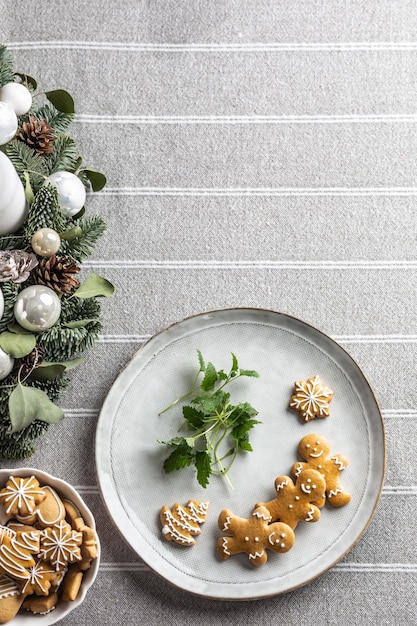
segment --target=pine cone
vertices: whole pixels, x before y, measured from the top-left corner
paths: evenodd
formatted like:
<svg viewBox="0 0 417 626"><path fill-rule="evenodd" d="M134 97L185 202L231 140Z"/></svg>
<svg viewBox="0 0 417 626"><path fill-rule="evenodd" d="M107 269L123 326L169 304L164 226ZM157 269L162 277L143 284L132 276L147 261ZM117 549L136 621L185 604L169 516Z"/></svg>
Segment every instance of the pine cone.
<svg viewBox="0 0 417 626"><path fill-rule="evenodd" d="M56 136L54 131L48 124L45 119L38 120L36 117L30 117L28 122L23 122L22 127L18 133L17 138L35 150L38 154L42 156L50 154L53 152L53 145L56 139Z"/></svg>
<svg viewBox="0 0 417 626"><path fill-rule="evenodd" d="M5 251L0 251L0 283L11 281L18 283L24 282L29 276L30 272L38 263L35 255L21 250L7 250Z"/></svg>
<svg viewBox="0 0 417 626"><path fill-rule="evenodd" d="M22 373L24 377L42 364L44 357L44 350L40 346L36 346L29 354L15 362L15 366L22 368Z"/></svg>
<svg viewBox="0 0 417 626"><path fill-rule="evenodd" d="M74 263L70 257L66 256L60 256L52 255L51 257L40 260L36 269L33 273L33 277L36 283L42 285L49 287L59 295L68 294L79 285L79 280L75 275L80 272L80 268Z"/></svg>

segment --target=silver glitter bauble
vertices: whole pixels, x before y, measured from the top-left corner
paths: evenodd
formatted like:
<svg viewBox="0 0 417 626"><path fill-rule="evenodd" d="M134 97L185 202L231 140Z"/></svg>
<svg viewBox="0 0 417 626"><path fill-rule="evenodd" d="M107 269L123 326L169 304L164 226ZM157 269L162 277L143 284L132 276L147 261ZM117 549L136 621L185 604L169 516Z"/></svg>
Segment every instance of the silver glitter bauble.
<svg viewBox="0 0 417 626"><path fill-rule="evenodd" d="M8 376L12 369L14 364L14 359L11 357L0 348L0 380L4 379Z"/></svg>
<svg viewBox="0 0 417 626"><path fill-rule="evenodd" d="M8 103L17 115L22 115L26 113L30 110L32 103L32 97L30 91L22 84L14 82L10 82L0 88L0 101Z"/></svg>
<svg viewBox="0 0 417 626"><path fill-rule="evenodd" d="M45 257L49 257L56 253L60 247L61 241L59 234L53 229L45 227L40 229L33 234L31 241L31 245L34 252L40 256Z"/></svg>
<svg viewBox="0 0 417 626"><path fill-rule="evenodd" d="M64 171L56 172L47 177L44 182L44 185L51 184L57 188L60 207L66 217L73 217L83 208L86 197L86 190L81 180L74 174Z"/></svg>
<svg viewBox="0 0 417 626"><path fill-rule="evenodd" d="M0 102L0 145L3 145L9 142L16 134L18 126L18 122L16 114L12 108L8 103L4 102Z"/></svg>
<svg viewBox="0 0 417 626"><path fill-rule="evenodd" d="M22 290L17 297L14 309L14 314L17 322L24 328L30 331L34 332L47 329L53 326L60 316L61 310L61 305L60 300L55 292L48 287L41 285L32 285Z"/></svg>

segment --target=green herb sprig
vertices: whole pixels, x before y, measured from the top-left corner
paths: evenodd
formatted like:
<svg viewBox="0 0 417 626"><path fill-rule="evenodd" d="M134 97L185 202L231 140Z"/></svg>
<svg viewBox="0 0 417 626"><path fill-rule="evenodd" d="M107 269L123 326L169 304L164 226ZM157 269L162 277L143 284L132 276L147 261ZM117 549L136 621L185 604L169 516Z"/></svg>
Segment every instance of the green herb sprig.
<svg viewBox="0 0 417 626"><path fill-rule="evenodd" d="M197 350L199 367L190 390L185 394L178 398L162 411L160 415L188 398L190 403L182 407L184 421L178 431L186 429L191 433L187 436L177 436L168 441L158 442L174 448L163 464L165 472L169 473L194 464L197 472L198 483L205 488L209 483L210 475L222 475L231 488L231 481L227 475L239 451L253 451L249 439L249 432L259 421L254 418L259 412L247 402L241 402L235 405L230 402L230 394L223 389L233 381L243 377L259 378L258 372L239 368L238 358L232 352L232 365L228 374L223 370L217 370L211 362L205 363L202 353Z"/></svg>

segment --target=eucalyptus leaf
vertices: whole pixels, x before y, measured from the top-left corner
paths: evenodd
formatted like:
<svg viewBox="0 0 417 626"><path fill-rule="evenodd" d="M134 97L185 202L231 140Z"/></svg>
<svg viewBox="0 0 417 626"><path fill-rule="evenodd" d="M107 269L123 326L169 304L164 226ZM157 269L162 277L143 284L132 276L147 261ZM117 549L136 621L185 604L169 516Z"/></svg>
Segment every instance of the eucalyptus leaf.
<svg viewBox="0 0 417 626"><path fill-rule="evenodd" d="M15 75L19 77L24 85L24 86L28 87L29 86L34 90L32 91L36 91L37 87L37 82L32 76L22 73L20 73L16 72Z"/></svg>
<svg viewBox="0 0 417 626"><path fill-rule="evenodd" d="M63 240L68 241L72 241L81 237L83 232L81 228L78 226L76 226L72 228L61 233L59 233L60 238Z"/></svg>
<svg viewBox="0 0 417 626"><path fill-rule="evenodd" d="M64 414L62 410L50 400L46 393L41 390L36 388L18 384L9 397L9 411L12 428L13 433L18 432L29 426L35 420L40 420L49 423L57 423L63 418Z"/></svg>
<svg viewBox="0 0 417 626"><path fill-rule="evenodd" d="M111 282L104 278L93 273L88 276L84 282L73 294L79 298L84 299L101 296L108 297L112 295L114 291L114 287Z"/></svg>
<svg viewBox="0 0 417 626"><path fill-rule="evenodd" d="M86 167L83 171L87 177L91 184L93 191L95 192L99 191L103 189L107 182L106 176L100 172Z"/></svg>
<svg viewBox="0 0 417 626"><path fill-rule="evenodd" d="M33 371L29 377L29 380L53 380L65 371L70 370L78 366L83 362L83 358L79 357L74 359L66 361L58 362L53 362L43 361L40 366L33 370Z"/></svg>
<svg viewBox="0 0 417 626"><path fill-rule="evenodd" d="M26 329L21 326L16 322L11 322L7 327L10 332L16 334L22 335L26 335L33 334L30 330Z"/></svg>
<svg viewBox="0 0 417 626"><path fill-rule="evenodd" d="M34 369L28 378L29 381L35 381L33 380L42 381L53 380L57 378L61 374L66 370L65 366L61 364L56 363L56 364L47 365L43 365L40 367Z"/></svg>
<svg viewBox="0 0 417 626"><path fill-rule="evenodd" d="M32 352L36 344L36 337L32 334L17 334L6 331L0 334L0 346L4 352L14 358L21 358Z"/></svg>
<svg viewBox="0 0 417 626"><path fill-rule="evenodd" d="M25 194L26 200L28 204L32 204L34 199L34 194L31 186L29 173L26 171L24 172L25 184Z"/></svg>
<svg viewBox="0 0 417 626"><path fill-rule="evenodd" d="M52 91L44 92L47 98L54 106L58 110L63 113L70 114L74 114L75 110L73 98L67 91L63 90L56 90Z"/></svg>

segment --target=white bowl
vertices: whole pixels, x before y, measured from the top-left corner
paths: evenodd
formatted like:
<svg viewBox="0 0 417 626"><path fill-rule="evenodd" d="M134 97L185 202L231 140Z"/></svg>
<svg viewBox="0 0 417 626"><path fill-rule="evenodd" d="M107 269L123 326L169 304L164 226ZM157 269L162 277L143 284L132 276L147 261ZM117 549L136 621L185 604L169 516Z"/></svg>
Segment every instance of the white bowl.
<svg viewBox="0 0 417 626"><path fill-rule="evenodd" d="M97 558L93 560L90 568L84 572L81 588L75 601L61 601L57 604L56 608L46 615L35 615L29 612L19 612L14 619L7 623L13 626L27 626L35 624L38 626L50 626L58 622L65 616L82 604L88 590L94 582L98 572L100 557L100 544L97 534ZM43 471L33 468L20 468L18 469L0 469L0 490L4 487L10 476L16 476L25 477L34 475L38 480L41 485L49 485L56 491L61 498L69 500L78 508L82 517L88 526L96 530L94 517L89 509L83 500L77 492L70 484ZM6 520L5 517L0 517L0 524L4 524Z"/></svg>

